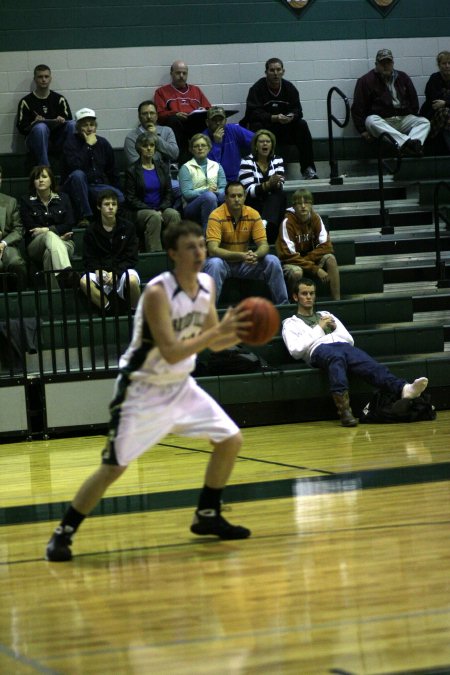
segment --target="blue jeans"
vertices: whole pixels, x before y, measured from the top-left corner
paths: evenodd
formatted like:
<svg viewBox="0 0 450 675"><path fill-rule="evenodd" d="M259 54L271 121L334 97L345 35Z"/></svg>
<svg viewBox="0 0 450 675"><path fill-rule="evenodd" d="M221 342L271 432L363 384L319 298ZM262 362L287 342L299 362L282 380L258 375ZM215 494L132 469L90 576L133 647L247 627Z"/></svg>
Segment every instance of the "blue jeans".
<svg viewBox="0 0 450 675"><path fill-rule="evenodd" d="M224 199L224 195L207 190L195 198L184 206L184 217L199 223L205 232L209 217L209 216L213 210L223 203Z"/></svg>
<svg viewBox="0 0 450 675"><path fill-rule="evenodd" d="M268 254L254 265L246 263L229 263L218 257L207 258L203 270L214 279L216 287L216 294L217 300L219 300L223 284L227 278L252 279L256 279L265 281L271 293L272 299L275 304L288 304L288 299L287 292L280 261L275 255Z"/></svg>
<svg viewBox="0 0 450 675"><path fill-rule="evenodd" d="M49 143L56 149L60 151L69 135L75 133L75 122L71 120L51 129L45 122L39 122L34 124L26 138L26 145L28 149L32 154L37 165L49 166L48 151Z"/></svg>
<svg viewBox="0 0 450 675"><path fill-rule="evenodd" d="M90 218L93 215L92 206L95 208L97 197L100 192L110 189L116 193L120 204L124 203L124 195L118 188L105 184L89 184L85 172L81 170L75 170L69 175L62 188L71 198L75 211L76 218L79 220L84 217Z"/></svg>
<svg viewBox="0 0 450 675"><path fill-rule="evenodd" d="M400 396L406 381L398 378L390 372L387 367L379 363L362 350L347 343L336 342L329 344L321 344L314 351L311 357L311 365L328 373L330 389L331 393L342 393L349 390L347 373L352 373L358 375L373 386L381 390L386 390Z"/></svg>

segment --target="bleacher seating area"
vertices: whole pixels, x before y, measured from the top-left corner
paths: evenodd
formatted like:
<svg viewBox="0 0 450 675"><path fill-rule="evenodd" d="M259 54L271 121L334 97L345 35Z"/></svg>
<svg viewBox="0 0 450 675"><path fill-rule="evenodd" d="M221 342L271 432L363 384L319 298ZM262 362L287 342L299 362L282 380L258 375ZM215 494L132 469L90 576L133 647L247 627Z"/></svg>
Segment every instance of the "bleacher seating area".
<svg viewBox="0 0 450 675"><path fill-rule="evenodd" d="M365 175L354 179L344 178L343 185L330 185L327 179L314 181L313 190L316 204L331 233L341 273L342 300L331 303L325 286L318 285L318 309L329 309L341 319L354 336L355 344L387 364L398 375L410 380L423 375L429 378L433 401L437 408L450 408L450 352L446 350L450 340L450 288L437 286L437 272L434 262L433 185L449 176L450 158L429 156L420 161L404 160L397 175L387 180L385 195L395 233L386 236L380 235L378 194L373 157L363 158L361 147L348 141L338 149L348 162L353 152L355 167L366 161ZM112 315L103 316L90 306L80 293L69 290L47 290L42 273L30 280L30 289L20 294L0 291L0 329L3 333L0 373L0 409L9 411L1 418L0 435L21 437L104 430L108 417L107 405L111 394L119 356L128 343L133 317L120 304ZM336 418L324 374L291 359L279 335L268 344L254 349L268 362L268 368L260 372L242 375L201 375L199 381L233 416L240 425L248 425ZM7 323L21 324L21 316L36 325L36 350L21 360L14 357ZM2 191L17 197L26 192L25 156L0 156L5 174ZM268 295L261 282L232 282L225 284L220 301L220 310L248 295ZM140 253L138 269L143 284L171 265L166 253ZM351 384L352 406L356 412L370 398L370 387L355 379ZM447 222L441 221L440 228L444 261L450 248L450 232ZM75 268L82 272L81 253L83 230L75 230L74 236L76 247ZM317 143L322 176L326 173L325 146ZM295 305L279 307L283 319L295 313ZM292 193L299 185L298 180L287 180L286 189ZM120 151L116 151L119 166L123 166Z"/></svg>

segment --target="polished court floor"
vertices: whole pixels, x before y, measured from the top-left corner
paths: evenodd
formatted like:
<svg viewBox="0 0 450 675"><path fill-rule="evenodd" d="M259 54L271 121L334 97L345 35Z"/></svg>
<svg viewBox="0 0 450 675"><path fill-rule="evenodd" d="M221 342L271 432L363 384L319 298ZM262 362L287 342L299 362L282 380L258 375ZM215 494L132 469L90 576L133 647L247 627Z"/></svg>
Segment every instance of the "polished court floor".
<svg viewBox="0 0 450 675"><path fill-rule="evenodd" d="M95 514L82 525L74 541L72 563L48 563L42 559L47 539L81 481L97 466L103 437L87 437L0 445L0 674L56 673L84 675L89 673L189 675L312 674L450 673L450 411L439 413L436 421L394 425L364 425L346 430L333 421L243 429L245 442L225 496L226 518L252 528L252 537L246 541L226 542L192 536L188 529L210 449L206 442L171 436L132 465L107 494Z"/></svg>

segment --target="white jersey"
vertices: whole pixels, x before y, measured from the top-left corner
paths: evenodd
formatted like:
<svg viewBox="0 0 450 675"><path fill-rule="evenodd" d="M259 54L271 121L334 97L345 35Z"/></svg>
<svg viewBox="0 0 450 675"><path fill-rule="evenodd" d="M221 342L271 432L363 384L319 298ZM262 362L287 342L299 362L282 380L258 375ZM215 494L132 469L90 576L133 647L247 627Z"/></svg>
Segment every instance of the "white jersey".
<svg viewBox="0 0 450 675"><path fill-rule="evenodd" d="M158 347L154 345L154 340L144 316L143 304L144 292L139 301L135 315L132 339L128 348L119 361L120 370L128 374L131 380L140 380L160 385L171 385L178 382L182 382L195 368L196 358L194 354L174 364L169 364L162 356ZM198 273L199 290L195 298L191 299L179 286L173 272L167 271L157 276L149 282L148 287L160 283L166 292L170 307L173 329L178 340L185 340L196 336L202 331L203 325L211 307L211 295L214 283L211 277L204 273Z"/></svg>

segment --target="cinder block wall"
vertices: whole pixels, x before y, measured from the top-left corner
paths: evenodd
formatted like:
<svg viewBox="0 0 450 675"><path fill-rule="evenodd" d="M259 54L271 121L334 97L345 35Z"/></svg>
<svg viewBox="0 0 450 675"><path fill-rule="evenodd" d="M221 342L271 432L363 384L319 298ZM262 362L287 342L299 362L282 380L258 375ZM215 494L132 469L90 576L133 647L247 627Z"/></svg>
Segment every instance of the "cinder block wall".
<svg viewBox="0 0 450 675"><path fill-rule="evenodd" d="M396 67L410 73L422 101L425 84L430 74L436 70L436 54L443 49L450 49L450 1L429 0L424 8L423 0L399 0L388 16L381 16L368 0L312 0L301 15L296 15L280 0L238 3L233 0L224 0L220 3L168 0L163 4L130 0L127 5L114 4L114 0L104 0L93 7L80 2L59 8L50 0L38 7L30 0L22 1L19 13L13 0L3 0L0 16L0 50L0 153L24 151L23 139L15 132L17 102L32 89L32 70L37 63L47 63L53 70L52 88L66 95L73 111L86 105L97 111L100 132L116 147L122 147L125 133L137 123L136 107L142 99L151 98L156 87L168 81L170 62L183 58L190 67L189 79L202 87L212 103L223 103L240 111L230 121L237 121L242 117L249 86L262 76L266 59L276 56L284 60L287 78L295 82L300 91L304 112L314 138L327 137L326 98L331 86L337 86L351 99L356 79L373 66L375 52L383 46L394 51ZM336 130L335 135L353 136L356 132L351 124L344 131ZM343 105L336 98L335 115L343 115Z"/></svg>

